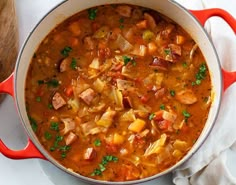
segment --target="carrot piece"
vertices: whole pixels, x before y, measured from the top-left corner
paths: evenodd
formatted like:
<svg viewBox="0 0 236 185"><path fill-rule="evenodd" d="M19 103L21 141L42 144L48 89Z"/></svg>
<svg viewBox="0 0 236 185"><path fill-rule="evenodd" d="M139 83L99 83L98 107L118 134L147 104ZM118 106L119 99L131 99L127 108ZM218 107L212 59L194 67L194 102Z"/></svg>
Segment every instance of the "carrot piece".
<svg viewBox="0 0 236 185"><path fill-rule="evenodd" d="M65 91L66 96L68 96L69 97L73 95L73 87L72 86L68 86Z"/></svg>
<svg viewBox="0 0 236 185"><path fill-rule="evenodd" d="M159 110L161 111L155 112L155 115L153 119L156 121L164 120L163 119L163 110Z"/></svg>
<svg viewBox="0 0 236 185"><path fill-rule="evenodd" d="M143 20L139 22L135 25L140 29L146 29L147 27L147 20Z"/></svg>
<svg viewBox="0 0 236 185"><path fill-rule="evenodd" d="M176 44L180 45L184 43L185 39L186 38L180 35L177 35L176 38Z"/></svg>
<svg viewBox="0 0 236 185"><path fill-rule="evenodd" d="M149 44L148 42L148 50L149 54L152 54L157 51L157 47L155 43L154 42L150 42Z"/></svg>

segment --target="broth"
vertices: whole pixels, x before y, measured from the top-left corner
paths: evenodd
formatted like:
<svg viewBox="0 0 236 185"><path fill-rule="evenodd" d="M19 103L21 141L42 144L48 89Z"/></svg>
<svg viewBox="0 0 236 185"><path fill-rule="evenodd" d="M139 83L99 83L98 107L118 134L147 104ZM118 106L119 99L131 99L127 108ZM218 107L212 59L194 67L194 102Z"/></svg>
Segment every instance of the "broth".
<svg viewBox="0 0 236 185"><path fill-rule="evenodd" d="M211 102L211 81L206 62L200 50L194 41L181 27L171 20L155 11L146 8L122 4L101 6L82 11L66 20L51 31L36 50L31 62L26 79L25 96L27 111L32 128L46 150L57 160L68 169L87 177L107 181L129 181L152 176L165 170L177 163L191 148L198 138L206 122Z"/></svg>

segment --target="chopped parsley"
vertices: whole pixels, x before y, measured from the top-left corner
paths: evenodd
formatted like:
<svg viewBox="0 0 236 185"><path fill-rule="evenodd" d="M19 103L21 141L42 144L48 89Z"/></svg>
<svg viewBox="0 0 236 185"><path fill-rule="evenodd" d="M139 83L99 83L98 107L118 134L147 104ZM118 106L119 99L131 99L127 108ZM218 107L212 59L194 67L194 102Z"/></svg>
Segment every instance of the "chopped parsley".
<svg viewBox="0 0 236 185"><path fill-rule="evenodd" d="M44 84L44 80L38 80L37 83L38 81L38 85L40 85Z"/></svg>
<svg viewBox="0 0 236 185"><path fill-rule="evenodd" d="M204 80L206 76L207 68L205 63L204 63L202 64L201 64L197 73L195 76L196 80L195 82L192 82L192 85L200 85L202 81L203 80Z"/></svg>
<svg viewBox="0 0 236 185"><path fill-rule="evenodd" d="M94 142L94 145L97 146L101 146L101 140L100 139L96 139Z"/></svg>
<svg viewBox="0 0 236 185"><path fill-rule="evenodd" d="M119 29L123 29L124 27L123 22L124 24L124 18L120 18L119 21L121 24L119 27L121 28Z"/></svg>
<svg viewBox="0 0 236 185"><path fill-rule="evenodd" d="M69 150L70 150L71 147L67 145L63 146L62 146L58 149L61 151L65 152Z"/></svg>
<svg viewBox="0 0 236 185"><path fill-rule="evenodd" d="M120 18L119 21L120 23L124 23L124 18Z"/></svg>
<svg viewBox="0 0 236 185"><path fill-rule="evenodd" d="M187 119L191 117L191 114L188 112L186 111L188 110L184 110L182 113L185 119L185 123L186 122L189 120Z"/></svg>
<svg viewBox="0 0 236 185"><path fill-rule="evenodd" d="M124 27L123 23L122 25L119 26L120 29L123 29Z"/></svg>
<svg viewBox="0 0 236 185"><path fill-rule="evenodd" d="M128 63L130 63L134 66L136 66L136 61L130 57L126 56L123 56L124 63L125 67Z"/></svg>
<svg viewBox="0 0 236 185"><path fill-rule="evenodd" d="M53 105L52 104L48 104L48 108L51 109L53 109Z"/></svg>
<svg viewBox="0 0 236 185"><path fill-rule="evenodd" d="M53 137L52 136L47 130L44 134L44 138L47 140L49 140Z"/></svg>
<svg viewBox="0 0 236 185"><path fill-rule="evenodd" d="M174 90L170 90L170 94L173 98L175 95L175 91Z"/></svg>
<svg viewBox="0 0 236 185"><path fill-rule="evenodd" d="M29 120L32 128L34 132L36 132L38 127L37 123L35 119L29 116Z"/></svg>
<svg viewBox="0 0 236 185"><path fill-rule="evenodd" d="M155 113L151 113L149 116L149 120L151 120L155 117Z"/></svg>
<svg viewBox="0 0 236 185"><path fill-rule="evenodd" d="M170 55L171 54L171 50L168 48L166 49L164 49L164 51L166 55Z"/></svg>
<svg viewBox="0 0 236 185"><path fill-rule="evenodd" d="M118 158L114 156L110 155L106 155L108 156L104 156L102 159L102 162L97 166L99 167L95 169L91 174L91 176L101 176L103 171L107 170L106 169L106 165L110 162L117 162L118 160Z"/></svg>
<svg viewBox="0 0 236 185"><path fill-rule="evenodd" d="M90 20L95 20L95 19L97 15L97 9L89 9L88 12L88 16Z"/></svg>
<svg viewBox="0 0 236 185"><path fill-rule="evenodd" d="M77 62L75 58L72 58L72 60L70 66L72 69L76 69L77 65Z"/></svg>
<svg viewBox="0 0 236 185"><path fill-rule="evenodd" d="M186 62L183 62L182 65L184 68L188 68L186 67L188 66Z"/></svg>
<svg viewBox="0 0 236 185"><path fill-rule="evenodd" d="M163 104L161 104L160 107L161 110L165 110L165 105Z"/></svg>
<svg viewBox="0 0 236 185"><path fill-rule="evenodd" d="M37 102L41 102L41 97L39 96L37 96L36 99Z"/></svg>
<svg viewBox="0 0 236 185"><path fill-rule="evenodd" d="M57 122L51 122L50 125L50 129L55 131L59 131L59 123Z"/></svg>
<svg viewBox="0 0 236 185"><path fill-rule="evenodd" d="M72 51L72 48L69 46L67 46L61 50L61 54L65 57L68 57L70 52Z"/></svg>
<svg viewBox="0 0 236 185"><path fill-rule="evenodd" d="M49 86L47 87L51 87L55 88L59 86L59 81L55 79L52 79L48 81L45 83Z"/></svg>
<svg viewBox="0 0 236 185"><path fill-rule="evenodd" d="M59 148L58 143L63 140L63 136L57 135L56 136L54 144L54 148L58 148L58 146Z"/></svg>

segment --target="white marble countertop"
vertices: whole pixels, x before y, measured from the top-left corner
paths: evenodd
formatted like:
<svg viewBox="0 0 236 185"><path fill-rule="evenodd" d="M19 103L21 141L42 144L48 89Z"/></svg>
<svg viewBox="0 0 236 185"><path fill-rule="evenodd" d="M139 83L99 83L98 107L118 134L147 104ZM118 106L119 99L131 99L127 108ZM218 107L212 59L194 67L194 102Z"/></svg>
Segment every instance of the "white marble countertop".
<svg viewBox="0 0 236 185"><path fill-rule="evenodd" d="M63 185L67 184L74 185L80 185L85 184L59 170L48 162L36 159L20 160L15 160L9 159L0 154L0 185ZM20 38L20 45L22 45L27 36L39 20L51 9L63 0L38 0L34 1L30 0L15 0L18 22ZM7 145L8 146L14 149L20 149L24 147L26 143L27 139L16 112L12 98L8 96L0 106L0 136ZM145 185L158 184L172 185L172 178L171 173L157 180L151 182L145 183Z"/></svg>

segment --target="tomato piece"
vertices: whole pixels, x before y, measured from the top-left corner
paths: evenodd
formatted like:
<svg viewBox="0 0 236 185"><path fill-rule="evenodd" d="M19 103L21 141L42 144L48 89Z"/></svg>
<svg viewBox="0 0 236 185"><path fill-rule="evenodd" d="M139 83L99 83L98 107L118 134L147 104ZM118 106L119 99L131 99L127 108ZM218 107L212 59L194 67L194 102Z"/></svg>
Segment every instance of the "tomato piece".
<svg viewBox="0 0 236 185"><path fill-rule="evenodd" d="M73 95L73 87L72 86L68 86L65 91L66 96L68 96L69 97Z"/></svg>
<svg viewBox="0 0 236 185"><path fill-rule="evenodd" d="M140 99L143 104L144 102L144 104L148 102L149 101L149 97L146 95L142 95Z"/></svg>
<svg viewBox="0 0 236 185"><path fill-rule="evenodd" d="M161 120L163 121L159 121L158 124L159 128L163 130L167 130L171 124L171 122L167 120Z"/></svg>
<svg viewBox="0 0 236 185"><path fill-rule="evenodd" d="M106 147L105 145L107 153L116 153L120 150L118 150L118 146L113 144L109 144L111 143L107 144L106 143Z"/></svg>

